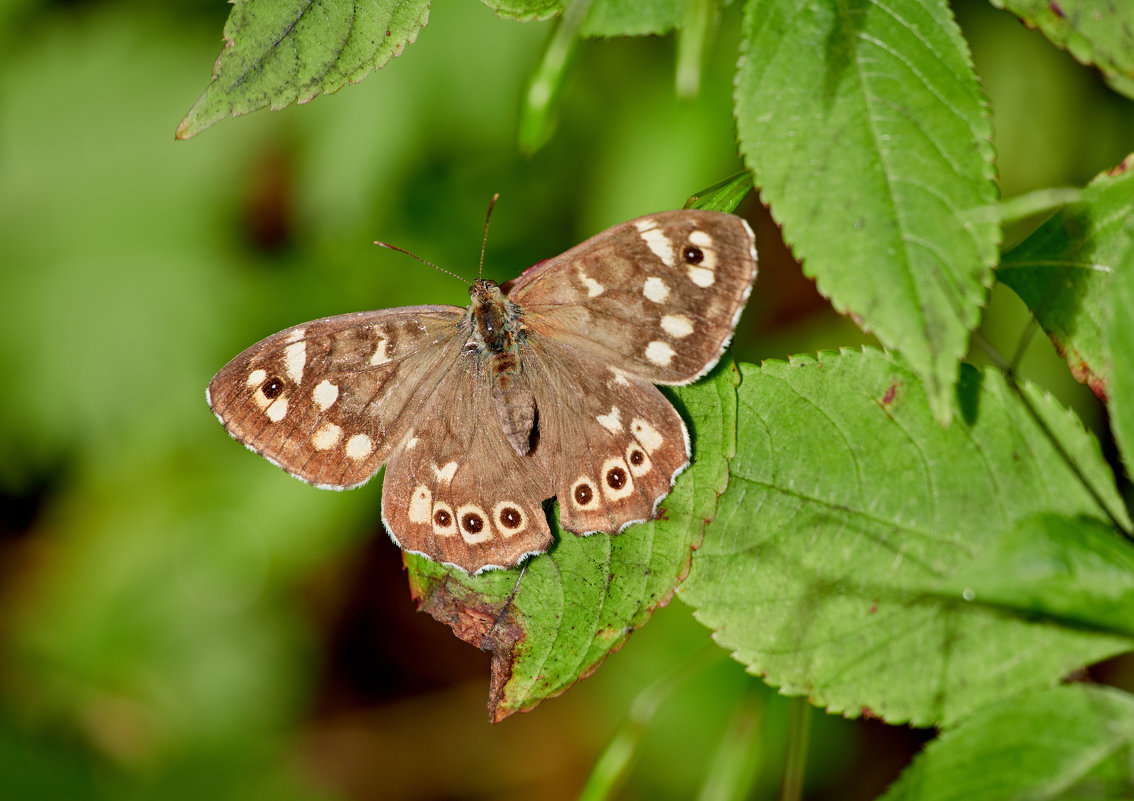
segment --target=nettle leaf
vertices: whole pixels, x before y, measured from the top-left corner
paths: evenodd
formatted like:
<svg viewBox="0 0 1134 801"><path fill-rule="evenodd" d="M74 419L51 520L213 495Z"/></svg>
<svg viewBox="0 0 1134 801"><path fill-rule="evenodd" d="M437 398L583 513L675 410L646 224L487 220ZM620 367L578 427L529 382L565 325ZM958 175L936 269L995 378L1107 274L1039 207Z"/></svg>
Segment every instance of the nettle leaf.
<svg viewBox="0 0 1134 801"><path fill-rule="evenodd" d="M988 116L964 41L943 0L911 0L893 5L860 0L847 3L753 0L747 4L735 99L741 151L796 256L839 311L850 313L888 347L900 350L926 385L930 402L940 420L950 419L958 366L985 300L999 240Z"/></svg>
<svg viewBox="0 0 1134 801"><path fill-rule="evenodd" d="M1112 89L1134 99L1134 4L1124 0L991 0L993 5L1011 11L1030 27L1037 28L1054 44L1067 50L1081 63L1098 66Z"/></svg>
<svg viewBox="0 0 1134 801"><path fill-rule="evenodd" d="M336 0L233 0L234 6L224 28L225 46L214 66L212 81L181 123L175 136L186 139L223 119L268 107L276 111L296 102L307 103L319 94L336 92L349 82L356 83L401 53L428 21L429 0L370 0L361 3Z"/></svg>
<svg viewBox="0 0 1134 801"><path fill-rule="evenodd" d="M986 580L974 595L958 577L977 580L976 567L991 556L1002 566L1039 558L1034 553L1012 554L1002 540L1038 514L1059 514L1067 527L1080 518L1089 529L1078 549L1066 545L1065 558L1075 557L1075 585L1125 569L1129 556L1093 567L1085 551L1099 527L1111 528L1110 515L1129 526L1111 474L1095 441L1072 414L1029 385L1015 392L1000 373L963 366L957 392L960 419L943 429L931 415L921 380L897 358L869 349L742 366L738 416L738 453L730 466L731 480L680 593L718 642L749 668L788 694L806 694L815 703L849 716L867 711L892 723L951 724L981 705L1013 693L1053 683L1073 669L1134 646L1134 638L1106 631L1114 622L1082 599L1073 621L1039 616L1073 611L1035 608L1024 591L1030 578L1022 576L1015 608Z"/></svg>
<svg viewBox="0 0 1134 801"><path fill-rule="evenodd" d="M591 0L587 15L581 27L581 34L589 37L634 36L665 33L677 27L681 20L684 4L682 0ZM560 14L570 4L571 0L481 0L499 15L520 21L541 20Z"/></svg>
<svg viewBox="0 0 1134 801"><path fill-rule="evenodd" d="M1134 245L1134 220L1130 213L1134 200L1134 172L1122 166L1116 174L1101 174L1086 187L1080 200L1061 209L1021 243L1004 254L996 278L1014 290L1026 304L1067 360L1074 378L1089 385L1096 395L1105 400L1114 372L1108 341L1114 272L1121 266L1129 263ZM1122 316L1130 314L1130 307L1121 310ZM1121 353L1125 363L1131 356Z"/></svg>
<svg viewBox="0 0 1134 801"><path fill-rule="evenodd" d="M727 460L735 453L737 370L730 360L698 384L674 389L673 395L691 426L695 459L660 506L661 519L632 526L618 536L594 534L584 538L559 531L552 551L529 560L521 569L490 572L473 577L414 555L405 556L412 591L422 609L451 627L457 636L492 654L489 711L495 721L559 693L590 673L659 607L668 603L677 584L687 573L692 549L700 543L706 522L714 516L718 497L728 482Z"/></svg>
<svg viewBox="0 0 1134 801"><path fill-rule="evenodd" d="M1124 230L1120 236L1126 245L1115 260L1109 295L1110 323L1106 332L1106 343L1112 369L1107 388L1111 429L1123 458L1128 476L1134 475L1131 467L1134 463L1134 216L1127 215L1121 224Z"/></svg>
<svg viewBox="0 0 1134 801"><path fill-rule="evenodd" d="M1076 685L1031 692L1007 702L993 704L974 713L972 717L927 745L879 801L998 801L1002 799L1093 798L1128 798L1134 778L1129 754L1134 742L1134 696L1111 688Z"/></svg>

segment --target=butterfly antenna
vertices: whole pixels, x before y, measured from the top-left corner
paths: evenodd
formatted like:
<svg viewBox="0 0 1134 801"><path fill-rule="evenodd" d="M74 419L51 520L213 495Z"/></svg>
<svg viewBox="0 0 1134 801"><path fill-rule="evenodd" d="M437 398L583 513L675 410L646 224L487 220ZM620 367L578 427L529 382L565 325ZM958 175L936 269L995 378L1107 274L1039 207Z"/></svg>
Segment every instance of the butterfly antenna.
<svg viewBox="0 0 1134 801"><path fill-rule="evenodd" d="M490 201L486 214L484 230L484 234L482 242L482 250L480 258L480 264L478 270L478 280L483 277L483 265L487 241L489 223L494 206L499 197L499 193L495 193Z"/></svg>
<svg viewBox="0 0 1134 801"><path fill-rule="evenodd" d="M375 241L374 244L385 248L405 254L443 273L455 278L469 286L471 282L459 275L438 266L407 250L392 244L380 241Z"/></svg>

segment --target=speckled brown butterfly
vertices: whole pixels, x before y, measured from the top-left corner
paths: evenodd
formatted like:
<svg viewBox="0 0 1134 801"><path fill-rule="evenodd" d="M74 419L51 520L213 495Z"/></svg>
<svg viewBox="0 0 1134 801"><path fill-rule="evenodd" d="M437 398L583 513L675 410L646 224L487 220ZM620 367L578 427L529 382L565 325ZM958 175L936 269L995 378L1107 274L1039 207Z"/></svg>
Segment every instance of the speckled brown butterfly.
<svg viewBox="0 0 1134 801"><path fill-rule="evenodd" d="M753 234L743 219L719 212L688 210L657 213L613 227L557 257L537 264L503 286L481 278L470 285L471 307L417 306L333 316L289 328L256 344L228 363L211 381L207 395L212 410L233 437L298 478L321 488L344 489L364 484L385 463L381 513L388 532L402 548L471 573L514 566L528 556L548 550L553 540L541 502L555 495L560 505L560 527L573 533L620 532L632 523L648 520L690 458L689 438L681 417L653 384L686 384L700 377L717 362L733 331L757 273Z"/></svg>

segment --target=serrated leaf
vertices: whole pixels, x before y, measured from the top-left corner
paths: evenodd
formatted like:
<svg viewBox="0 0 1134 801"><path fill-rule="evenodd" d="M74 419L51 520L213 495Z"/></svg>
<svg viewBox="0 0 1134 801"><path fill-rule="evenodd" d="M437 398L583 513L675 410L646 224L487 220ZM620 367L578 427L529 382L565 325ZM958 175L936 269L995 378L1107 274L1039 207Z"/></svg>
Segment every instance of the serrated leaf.
<svg viewBox="0 0 1134 801"><path fill-rule="evenodd" d="M1037 28L1054 44L1067 50L1081 63L1097 66L1113 89L1134 99L1134 6L1126 0L997 0L991 0L993 5L1007 10L1015 14L1030 27Z"/></svg>
<svg viewBox="0 0 1134 801"><path fill-rule="evenodd" d="M850 3L753 0L747 4L735 99L741 152L793 251L838 310L851 314L889 348L900 350L925 383L937 418L947 421L953 412L953 384L972 329L977 325L991 277L1000 232L992 209L995 198L989 121L965 44L944 0L913 0L896 4L859 0Z"/></svg>
<svg viewBox="0 0 1134 801"><path fill-rule="evenodd" d="M1016 395L999 372L963 368L958 389L959 420L943 429L930 414L921 382L907 366L890 356L867 349L742 367L737 456L730 464L731 481L680 594L718 642L749 668L789 694L807 694L813 702L849 716L866 710L890 722L949 725L981 705L1013 692L1050 684L1077 667L1134 646L1134 639L1059 623L965 597L948 586L951 578L981 560L1002 534L1032 515L1048 512L1110 524L1099 497L1125 526L1129 524L1098 446L1073 415L1029 386ZM1063 453L1075 462L1083 479L1067 465Z"/></svg>
<svg viewBox="0 0 1134 801"><path fill-rule="evenodd" d="M564 0L481 0L485 5L494 11L497 15L517 21L532 21L548 19L561 13L564 6Z"/></svg>
<svg viewBox="0 0 1134 801"><path fill-rule="evenodd" d="M1074 378L1089 385L1096 395L1105 400L1114 371L1107 341L1112 301L1112 277L1118 266L1128 262L1134 249L1134 219L1130 212L1134 202L1134 171L1123 168L1116 174L1103 174L1095 178L1083 192L1081 201L1065 206L1017 246L1004 254L996 277L1020 296L1067 360ZM1130 315L1130 307L1121 309L1122 315ZM1125 362L1129 354L1121 354Z"/></svg>
<svg viewBox="0 0 1134 801"><path fill-rule="evenodd" d="M1003 799L1105 798L1129 798L1134 780L1129 754L1134 742L1134 697L1112 688L1073 685L1032 692L1007 702L990 705L928 745L880 801L999 801Z"/></svg>
<svg viewBox="0 0 1134 801"><path fill-rule="evenodd" d="M1110 323L1106 332L1106 343L1112 370L1108 385L1108 407L1112 431L1123 459L1128 476L1134 476L1134 220L1128 215L1123 224L1126 247L1115 260L1109 296L1110 310Z"/></svg>
<svg viewBox="0 0 1134 801"><path fill-rule="evenodd" d="M1117 535L1113 527L1089 518L1072 518L1050 513L1040 513L1021 520L1003 533L973 561L940 585L938 590L1025 615L1057 618L1070 626L1080 625L1134 638L1134 547Z"/></svg>
<svg viewBox="0 0 1134 801"><path fill-rule="evenodd" d="M349 82L356 83L401 53L428 21L429 0L367 0L347 3L336 0L233 0L234 6L224 28L225 45L215 65L211 82L181 123L175 136L187 139L224 118L245 114L267 107L277 111L295 102L306 103L321 93L336 92Z"/></svg>
<svg viewBox="0 0 1134 801"><path fill-rule="evenodd" d="M635 36L666 33L678 26L684 5L678 0L592 0L581 30L582 35L592 37ZM569 0L481 0L498 14L519 21L542 20L560 14L566 8Z"/></svg>
<svg viewBox="0 0 1134 801"><path fill-rule="evenodd" d="M474 578L416 556L406 555L411 587L423 610L451 626L457 636L493 654L489 704L491 718L496 721L559 693L590 673L660 606L666 604L688 569L691 551L700 543L706 521L713 517L718 496L727 483L727 459L734 453L737 370L731 362L718 367L708 379L674 391L692 426L696 458L661 504L665 516L652 522L633 526L618 536L595 534L582 538L559 531L552 550L511 571L492 571Z"/></svg>

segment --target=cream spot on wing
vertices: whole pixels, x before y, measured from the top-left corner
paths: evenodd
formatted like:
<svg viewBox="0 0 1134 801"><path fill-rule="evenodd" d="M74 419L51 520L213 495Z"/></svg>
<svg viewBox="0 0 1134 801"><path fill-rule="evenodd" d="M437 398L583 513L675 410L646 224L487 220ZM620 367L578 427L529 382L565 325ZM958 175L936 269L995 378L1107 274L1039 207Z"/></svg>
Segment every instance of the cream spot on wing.
<svg viewBox="0 0 1134 801"><path fill-rule="evenodd" d="M247 378L246 385L249 387L254 387L263 383L267 377L266 371L258 368L252 371Z"/></svg>
<svg viewBox="0 0 1134 801"><path fill-rule="evenodd" d="M408 437L405 442L405 450L413 450L419 442L419 438L415 436L413 427L408 431Z"/></svg>
<svg viewBox="0 0 1134 801"><path fill-rule="evenodd" d="M345 451L347 456L354 460L361 460L367 458L373 450L373 443L371 439L368 435L359 433L352 436L347 440Z"/></svg>
<svg viewBox="0 0 1134 801"><path fill-rule="evenodd" d="M593 481L588 477L584 475L578 477L572 486L569 494L572 503L576 508L584 511L599 508L598 491Z"/></svg>
<svg viewBox="0 0 1134 801"><path fill-rule="evenodd" d="M653 218L645 217L634 222L635 226L641 234L657 227L657 222Z"/></svg>
<svg viewBox="0 0 1134 801"><path fill-rule="evenodd" d="M689 234L688 241L694 245L703 248L710 248L713 244L713 238L706 232L702 230L694 230Z"/></svg>
<svg viewBox="0 0 1134 801"><path fill-rule="evenodd" d="M458 508L456 516L461 535L467 544L478 544L489 541L493 538L492 526L483 509L474 504L465 504Z"/></svg>
<svg viewBox="0 0 1134 801"><path fill-rule="evenodd" d="M675 266L675 256L673 246L670 240L661 230L655 228L645 230L640 232L642 238L653 253L665 264L670 267Z"/></svg>
<svg viewBox="0 0 1134 801"><path fill-rule="evenodd" d="M632 495L634 490L633 482L627 463L620 457L613 457L605 460L600 471L600 479L603 493L607 500L613 502L624 499Z"/></svg>
<svg viewBox="0 0 1134 801"><path fill-rule="evenodd" d="M697 266L690 266L688 269L688 275L691 281L696 285L703 288L710 286L715 282L715 276L712 270Z"/></svg>
<svg viewBox="0 0 1134 801"><path fill-rule="evenodd" d="M452 461L439 468L436 464L432 466L433 471L438 481L447 484L451 482L457 470L459 464L455 461Z"/></svg>
<svg viewBox="0 0 1134 801"><path fill-rule="evenodd" d="M321 411L325 411L333 405L337 400L339 393L339 389L337 385L324 378L314 389L312 393L312 399Z"/></svg>
<svg viewBox="0 0 1134 801"><path fill-rule="evenodd" d="M608 414L596 416L596 421L612 434L619 434L622 430L622 424L620 418L620 412L617 406L612 406L611 410Z"/></svg>
<svg viewBox="0 0 1134 801"><path fill-rule="evenodd" d="M456 534L458 530L456 517L451 507L446 503L442 501L437 501L433 507L431 520L434 533L440 536L452 536Z"/></svg>
<svg viewBox="0 0 1134 801"><path fill-rule="evenodd" d="M668 366L671 362L675 353L674 349L664 342L654 340L650 342L646 348L644 355L648 361L659 366Z"/></svg>
<svg viewBox="0 0 1134 801"><path fill-rule="evenodd" d="M278 422L283 419L286 415L288 407L288 403L287 398L282 396L277 398L266 408L265 413L271 422Z"/></svg>
<svg viewBox="0 0 1134 801"><path fill-rule="evenodd" d="M703 250L703 257L699 267L710 270L710 271L715 270L718 261L717 256L717 251L707 248Z"/></svg>
<svg viewBox="0 0 1134 801"><path fill-rule="evenodd" d="M314 448L320 451L327 450L335 446L340 440L342 436L342 431L341 427L333 423L327 422L318 428L311 438L311 442Z"/></svg>
<svg viewBox="0 0 1134 801"><path fill-rule="evenodd" d="M663 436L648 422L640 418L636 418L631 423L630 430L639 443L651 454L659 448L664 442Z"/></svg>
<svg viewBox="0 0 1134 801"><path fill-rule="evenodd" d="M613 367L609 367L610 371L614 374L614 378L607 384L612 384L620 386L630 386L630 382L627 378L625 373L617 368Z"/></svg>
<svg viewBox="0 0 1134 801"><path fill-rule="evenodd" d="M412 494L407 513L408 518L411 522L421 524L431 521L432 501L431 492L425 485L418 485Z"/></svg>
<svg viewBox="0 0 1134 801"><path fill-rule="evenodd" d="M493 510L494 521L505 538L519 534L527 528L527 517L522 507L518 504L508 501L503 501L496 504Z"/></svg>
<svg viewBox="0 0 1134 801"><path fill-rule="evenodd" d="M599 296L605 291L605 287L601 283L585 274L581 268L577 272L578 277L587 289L588 296L593 298Z"/></svg>
<svg viewBox="0 0 1134 801"><path fill-rule="evenodd" d="M637 477L647 474L652 468L652 463L642 446L635 442L631 442L627 447L625 456L627 464L632 475Z"/></svg>
<svg viewBox="0 0 1134 801"><path fill-rule="evenodd" d="M295 343L302 339L305 334L305 328L297 328L289 334L286 340L286 343Z"/></svg>
<svg viewBox="0 0 1134 801"><path fill-rule="evenodd" d="M388 344L388 340L384 337L379 339L375 350L370 359L370 364L376 366L387 363L392 360L387 350Z"/></svg>
<svg viewBox="0 0 1134 801"><path fill-rule="evenodd" d="M302 382L303 373L306 361L306 343L301 341L289 345L285 350L285 362L286 370L288 375L294 383L298 384Z"/></svg>
<svg viewBox="0 0 1134 801"><path fill-rule="evenodd" d="M655 276L651 276L647 278L643 287L643 294L649 300L655 303L661 303L665 302L669 295L669 289L665 281Z"/></svg>
<svg viewBox="0 0 1134 801"><path fill-rule="evenodd" d="M679 339L686 337L693 333L694 327L692 320L687 316L679 314L667 315L662 317L660 323L662 328L665 333L674 338Z"/></svg>

